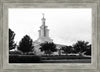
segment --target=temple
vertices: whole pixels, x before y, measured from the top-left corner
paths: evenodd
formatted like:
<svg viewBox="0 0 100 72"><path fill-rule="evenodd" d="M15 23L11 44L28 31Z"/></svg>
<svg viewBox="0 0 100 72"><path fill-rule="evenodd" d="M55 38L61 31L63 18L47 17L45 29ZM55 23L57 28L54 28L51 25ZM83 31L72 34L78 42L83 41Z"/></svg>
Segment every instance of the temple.
<svg viewBox="0 0 100 72"><path fill-rule="evenodd" d="M41 20L42 21L42 25L40 26L40 30L38 30L39 34L39 38L35 41L33 42L35 43L33 43L35 47L35 51L37 55L39 55L44 54L40 51L39 47L40 49L40 44L42 43L49 42L53 42L53 41L49 36L49 31L48 26L45 25L46 23L45 24L46 20L44 16L44 13L43 16Z"/></svg>

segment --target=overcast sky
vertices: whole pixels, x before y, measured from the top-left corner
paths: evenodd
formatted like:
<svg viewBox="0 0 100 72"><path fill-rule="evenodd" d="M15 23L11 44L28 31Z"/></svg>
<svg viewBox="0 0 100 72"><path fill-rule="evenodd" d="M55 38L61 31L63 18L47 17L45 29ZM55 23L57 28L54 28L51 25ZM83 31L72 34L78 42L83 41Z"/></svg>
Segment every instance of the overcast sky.
<svg viewBox="0 0 100 72"><path fill-rule="evenodd" d="M74 43L78 40L83 40L87 41L91 43L91 35L92 18L91 8L47 8L49 9L43 8L10 8L8 12L8 15L9 19L8 17L9 28L10 28L14 31L16 35L15 38L15 42L19 43L19 42L23 36L27 35L26 34L30 36L33 40L34 42L39 36L38 29L39 31L40 27L42 24L41 17L42 19L42 13L45 13L46 22L46 26L47 24L49 31L50 29L49 34L50 38L54 40L52 41L58 44L72 45Z"/></svg>

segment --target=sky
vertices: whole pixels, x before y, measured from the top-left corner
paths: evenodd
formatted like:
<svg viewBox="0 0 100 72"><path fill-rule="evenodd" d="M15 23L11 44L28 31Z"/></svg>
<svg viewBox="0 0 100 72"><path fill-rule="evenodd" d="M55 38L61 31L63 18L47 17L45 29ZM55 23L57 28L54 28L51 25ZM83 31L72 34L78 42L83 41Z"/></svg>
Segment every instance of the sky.
<svg viewBox="0 0 100 72"><path fill-rule="evenodd" d="M90 8L9 8L8 11L8 22L9 28L13 30L14 31L16 35L15 34L15 39L14 39L17 44L19 43L19 42L26 34L30 36L33 40L34 41L38 39L39 35L38 30L39 30L41 25L42 25L42 21L41 20L43 16L42 15L43 12L45 15L44 17L46 18L46 26L48 26L49 31L50 29L49 34L50 38L53 39L53 42L59 44L67 45L71 45L75 43L79 40L82 40L87 41L91 43L92 22L92 9Z"/></svg>

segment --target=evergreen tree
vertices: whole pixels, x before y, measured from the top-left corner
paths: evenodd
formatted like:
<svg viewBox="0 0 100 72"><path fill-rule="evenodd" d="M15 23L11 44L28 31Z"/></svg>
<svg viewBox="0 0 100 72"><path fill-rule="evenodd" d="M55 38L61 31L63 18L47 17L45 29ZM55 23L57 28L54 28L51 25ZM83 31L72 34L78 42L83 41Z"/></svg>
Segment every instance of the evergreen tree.
<svg viewBox="0 0 100 72"><path fill-rule="evenodd" d="M23 53L27 53L33 51L33 47L34 48L32 39L27 35L25 35L19 43L18 50L22 51Z"/></svg>
<svg viewBox="0 0 100 72"><path fill-rule="evenodd" d="M16 45L14 41L15 34L14 31L13 32L10 28L9 31L9 50L15 49Z"/></svg>

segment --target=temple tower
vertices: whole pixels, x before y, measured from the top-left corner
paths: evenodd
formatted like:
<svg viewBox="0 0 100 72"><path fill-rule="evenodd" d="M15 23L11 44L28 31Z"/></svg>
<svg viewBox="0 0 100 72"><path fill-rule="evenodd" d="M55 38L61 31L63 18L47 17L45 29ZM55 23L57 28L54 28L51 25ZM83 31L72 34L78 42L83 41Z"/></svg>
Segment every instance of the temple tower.
<svg viewBox="0 0 100 72"><path fill-rule="evenodd" d="M34 43L35 48L33 49L35 49L35 53L38 55L42 55L44 53L42 52L41 52L39 48L40 48L40 44L42 43L49 42L53 42L53 41L49 36L49 30L47 26L45 24L46 19L45 18L43 13L43 16L41 20L42 21L42 25L40 26L40 30L38 30L39 34L39 38L35 41L34 41L33 45Z"/></svg>
<svg viewBox="0 0 100 72"><path fill-rule="evenodd" d="M43 13L43 18L41 19L42 23L41 27L40 25L40 30L38 31L39 33L39 37L37 41L41 43L48 42L52 42L54 40L50 39L49 34L49 29L47 29L47 26L45 24L46 18L45 20L44 15Z"/></svg>

